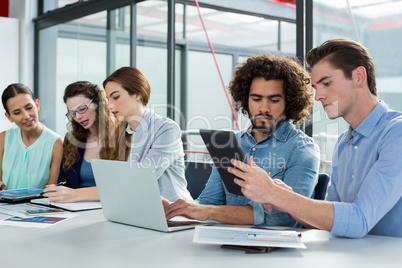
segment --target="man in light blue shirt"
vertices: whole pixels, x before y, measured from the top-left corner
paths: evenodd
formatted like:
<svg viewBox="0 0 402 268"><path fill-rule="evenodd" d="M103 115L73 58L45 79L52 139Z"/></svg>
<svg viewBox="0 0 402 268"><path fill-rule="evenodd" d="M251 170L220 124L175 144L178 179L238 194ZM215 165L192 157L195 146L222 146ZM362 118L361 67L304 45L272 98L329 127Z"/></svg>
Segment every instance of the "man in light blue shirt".
<svg viewBox="0 0 402 268"><path fill-rule="evenodd" d="M232 161L242 171L231 169L230 171L246 181L235 180L242 188L243 193L253 201L266 204L268 210L273 206L289 213L305 225L327 230L336 235L357 238L370 234L402 237L402 200L402 167L400 160L402 149L402 113L389 110L385 103L377 99L374 64L366 49L358 43L347 39L333 39L308 52L307 62L312 69L312 79L316 92L316 100L321 102L330 120L342 116L350 125L349 130L341 135L336 143L333 158L333 168L332 181L325 201L309 200L292 192L283 184L274 184L269 175L259 168Z"/></svg>
<svg viewBox="0 0 402 268"><path fill-rule="evenodd" d="M340 136L334 151L333 165L332 184L329 188L327 199L333 201L335 217L331 232L338 235L347 236L363 236L368 233L393 236L391 235L402 236L402 170L400 160L402 149L402 114L388 109L384 102L380 102L375 108L355 130L351 128Z"/></svg>
<svg viewBox="0 0 402 268"><path fill-rule="evenodd" d="M241 109L244 114L249 116L252 124L248 129L240 132L236 135L246 156L253 158L257 165L279 181L283 181L292 187L295 192L308 197L312 196L317 181L319 166L319 149L312 139L299 130L295 129L290 122L299 123L309 116L313 103L313 98L311 84L308 74L299 63L289 57L268 54L251 57L243 64L237 68L235 75L230 85L230 90L238 110ZM296 221L287 213L274 209L269 213L262 204L254 202L246 197L228 193L216 168L214 167L207 184L196 203L179 200L173 203L164 201L166 215L168 219L178 215L200 220L213 219L224 223L237 224L271 225L294 226Z"/></svg>

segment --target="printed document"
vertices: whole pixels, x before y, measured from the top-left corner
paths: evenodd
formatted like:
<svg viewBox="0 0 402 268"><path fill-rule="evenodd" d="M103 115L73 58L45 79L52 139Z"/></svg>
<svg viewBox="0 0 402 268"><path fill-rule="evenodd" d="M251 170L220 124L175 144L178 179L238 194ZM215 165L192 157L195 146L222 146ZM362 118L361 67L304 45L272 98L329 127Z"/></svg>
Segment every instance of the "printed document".
<svg viewBox="0 0 402 268"><path fill-rule="evenodd" d="M14 226L23 227L46 228L62 222L75 217L79 215L77 214L70 213L68 214L60 214L52 216L34 217L27 217L23 218L17 217L13 217L1 220L0 221L0 225Z"/></svg>
<svg viewBox="0 0 402 268"><path fill-rule="evenodd" d="M33 204L25 203L21 203L23 204L11 204L1 205L0 208L0 213L2 214L19 217L20 218L28 218L33 216L27 213L27 210L44 209L48 208L46 207L45 207Z"/></svg>

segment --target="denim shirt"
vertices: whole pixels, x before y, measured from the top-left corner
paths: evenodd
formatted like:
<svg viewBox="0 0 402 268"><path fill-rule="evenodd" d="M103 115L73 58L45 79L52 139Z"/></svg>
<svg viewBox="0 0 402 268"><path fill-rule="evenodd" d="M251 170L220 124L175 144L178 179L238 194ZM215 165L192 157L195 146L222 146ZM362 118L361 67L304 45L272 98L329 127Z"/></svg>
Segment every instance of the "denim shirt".
<svg viewBox="0 0 402 268"><path fill-rule="evenodd" d="M400 164L402 153L402 113L390 110L384 102L380 102L376 107L354 131L350 128L339 137L333 155L333 171L327 197L327 201L333 201L334 209L334 220L331 234L357 238L368 234L394 236L402 237L402 165Z"/></svg>
<svg viewBox="0 0 402 268"><path fill-rule="evenodd" d="M187 200L193 200L187 189L187 183L185 176L184 155L180 127L173 121L167 118L162 117L156 114L151 110L147 110L144 116L136 130L133 134L130 153L128 161L139 162L146 166L150 165L154 166L157 179L161 195L170 201L175 201L180 198Z"/></svg>
<svg viewBox="0 0 402 268"><path fill-rule="evenodd" d="M318 178L319 162L319 149L312 139L299 130L294 129L290 123L285 121L276 131L257 143L251 133L252 129L251 125L246 131L239 132L236 135L246 156L246 157L253 156L254 161L258 166L262 168L274 179L279 179L283 181L292 188L295 192L308 197L312 196ZM280 211L273 208L272 212L267 211L262 204L254 202L243 196L236 195L229 193L225 187L215 166L214 166L205 188L196 201L201 204L210 205L226 205L243 206L250 205L253 207L254 221L254 225L287 226L294 226L296 222L289 214Z"/></svg>

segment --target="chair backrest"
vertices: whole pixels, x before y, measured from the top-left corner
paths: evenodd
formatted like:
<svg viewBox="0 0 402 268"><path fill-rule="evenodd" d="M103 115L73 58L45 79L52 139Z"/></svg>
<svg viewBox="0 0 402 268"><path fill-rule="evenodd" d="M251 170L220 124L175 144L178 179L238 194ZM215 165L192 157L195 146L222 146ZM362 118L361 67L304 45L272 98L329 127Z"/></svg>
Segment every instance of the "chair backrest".
<svg viewBox="0 0 402 268"><path fill-rule="evenodd" d="M198 198L205 186L208 180L212 170L213 164L204 162L186 162L185 176L187 181L187 188L194 199ZM316 185L313 199L324 200L326 195L327 190L330 179L330 175L324 173L319 174L317 185Z"/></svg>
<svg viewBox="0 0 402 268"><path fill-rule="evenodd" d="M325 173L320 173L322 174L319 174L317 185L316 184L315 190L314 199L320 200L324 200L326 195L327 190L330 179L330 177L329 175Z"/></svg>
<svg viewBox="0 0 402 268"><path fill-rule="evenodd" d="M200 194L205 187L205 185L207 182L211 173L213 164L212 163L200 162L186 162L185 176L187 181L187 188L194 200L195 199L200 195Z"/></svg>
<svg viewBox="0 0 402 268"><path fill-rule="evenodd" d="M330 180L330 176L329 175L325 173L320 173L322 174L319 174L317 185L316 185L314 193L314 199L321 200L325 200L325 198L327 190L328 185ZM294 227L297 228L302 228L303 226L298 222L297 221Z"/></svg>

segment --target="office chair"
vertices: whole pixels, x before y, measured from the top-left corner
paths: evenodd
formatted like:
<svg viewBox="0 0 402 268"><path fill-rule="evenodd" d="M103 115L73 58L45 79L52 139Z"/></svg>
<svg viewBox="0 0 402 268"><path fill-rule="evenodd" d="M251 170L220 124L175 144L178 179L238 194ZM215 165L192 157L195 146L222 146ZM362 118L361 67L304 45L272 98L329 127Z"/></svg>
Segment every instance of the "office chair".
<svg viewBox="0 0 402 268"><path fill-rule="evenodd" d="M202 191L205 187L205 185L207 182L211 173L213 164L212 163L202 162L186 162L185 175L187 182L187 188L193 198L194 199L198 198Z"/></svg>
<svg viewBox="0 0 402 268"><path fill-rule="evenodd" d="M329 175L325 173L320 173L318 179L313 195L314 199L319 200L324 200L326 195L327 190L330 179L330 177ZM298 222L297 221L294 227L297 228L305 228Z"/></svg>
<svg viewBox="0 0 402 268"><path fill-rule="evenodd" d="M319 175L317 184L315 188L314 199L320 200L324 200L327 192L328 185L330 180L330 176L329 175L325 173L324 173L319 174Z"/></svg>

